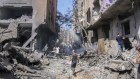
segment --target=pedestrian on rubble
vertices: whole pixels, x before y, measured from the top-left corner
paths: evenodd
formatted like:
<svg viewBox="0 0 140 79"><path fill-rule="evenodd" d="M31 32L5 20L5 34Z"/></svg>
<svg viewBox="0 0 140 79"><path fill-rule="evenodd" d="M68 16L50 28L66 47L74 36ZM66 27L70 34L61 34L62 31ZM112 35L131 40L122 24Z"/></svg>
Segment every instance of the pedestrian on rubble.
<svg viewBox="0 0 140 79"><path fill-rule="evenodd" d="M128 37L126 36L125 35L123 40L125 49L126 50L131 50L132 49L132 45Z"/></svg>
<svg viewBox="0 0 140 79"><path fill-rule="evenodd" d="M119 51L123 52L124 43L123 40L122 36L118 33L116 39L118 43Z"/></svg>
<svg viewBox="0 0 140 79"><path fill-rule="evenodd" d="M60 54L59 53L60 48L59 47L55 47L55 55L56 57Z"/></svg>
<svg viewBox="0 0 140 79"><path fill-rule="evenodd" d="M75 50L72 51L73 55L72 53L71 64L71 69L73 73L74 76L75 74L75 70L76 66L79 61L78 55L75 53Z"/></svg>
<svg viewBox="0 0 140 79"><path fill-rule="evenodd" d="M56 47L56 54L60 54L59 53L60 48L58 47Z"/></svg>

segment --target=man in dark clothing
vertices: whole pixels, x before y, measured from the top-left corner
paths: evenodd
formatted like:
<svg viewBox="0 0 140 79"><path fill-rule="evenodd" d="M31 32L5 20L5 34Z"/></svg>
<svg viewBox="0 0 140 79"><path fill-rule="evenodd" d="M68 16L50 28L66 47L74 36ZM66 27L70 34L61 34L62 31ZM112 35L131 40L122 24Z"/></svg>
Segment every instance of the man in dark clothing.
<svg viewBox="0 0 140 79"><path fill-rule="evenodd" d="M116 38L117 41L119 46L119 49L122 53L124 44L122 36L118 34Z"/></svg>
<svg viewBox="0 0 140 79"><path fill-rule="evenodd" d="M128 37L125 36L123 40L124 44L125 50L131 50L132 49L132 45Z"/></svg>
<svg viewBox="0 0 140 79"><path fill-rule="evenodd" d="M73 73L74 76L75 74L75 70L77 63L78 61L79 63L78 59L79 60L78 56L73 49L73 53L71 61L72 61L71 64L71 69Z"/></svg>

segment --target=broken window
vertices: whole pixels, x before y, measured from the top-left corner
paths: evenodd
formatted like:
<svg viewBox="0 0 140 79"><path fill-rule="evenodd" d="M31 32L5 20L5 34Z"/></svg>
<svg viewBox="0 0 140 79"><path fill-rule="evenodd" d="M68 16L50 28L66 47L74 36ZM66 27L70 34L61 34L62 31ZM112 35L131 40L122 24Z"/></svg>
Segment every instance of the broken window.
<svg viewBox="0 0 140 79"><path fill-rule="evenodd" d="M108 24L106 25L102 28L104 32L105 38L108 39L109 39L109 35L110 25Z"/></svg>
<svg viewBox="0 0 140 79"><path fill-rule="evenodd" d="M83 1L81 4L81 7L83 7Z"/></svg>
<svg viewBox="0 0 140 79"><path fill-rule="evenodd" d="M131 22L127 21L123 23L122 22L123 30L123 34L125 35L129 35L130 33L130 23Z"/></svg>
<svg viewBox="0 0 140 79"><path fill-rule="evenodd" d="M24 15L30 17L28 18L32 18L32 14L33 10L32 7L1 7L0 10L0 19L15 19L20 18Z"/></svg>
<svg viewBox="0 0 140 79"><path fill-rule="evenodd" d="M89 33L87 31L82 30L82 34L83 34L83 39L85 43L88 41L88 38L87 38L86 33ZM86 33L85 32L86 32Z"/></svg>
<svg viewBox="0 0 140 79"><path fill-rule="evenodd" d="M91 18L90 7L87 12L87 22L91 23L90 22Z"/></svg>
<svg viewBox="0 0 140 79"><path fill-rule="evenodd" d="M93 42L97 42L98 40L98 33L97 29L94 29L93 32Z"/></svg>
<svg viewBox="0 0 140 79"><path fill-rule="evenodd" d="M20 40L21 47L31 36L32 28L32 24L19 24L17 31L18 32L17 35Z"/></svg>

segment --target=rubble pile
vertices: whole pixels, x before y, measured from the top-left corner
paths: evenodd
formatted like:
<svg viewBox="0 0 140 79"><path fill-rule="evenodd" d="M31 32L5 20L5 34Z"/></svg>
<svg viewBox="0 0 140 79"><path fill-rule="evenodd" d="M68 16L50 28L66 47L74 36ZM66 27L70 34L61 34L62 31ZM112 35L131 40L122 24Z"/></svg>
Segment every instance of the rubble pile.
<svg viewBox="0 0 140 79"><path fill-rule="evenodd" d="M8 19L2 19L4 23L5 22L7 21L12 22L13 21L14 23L14 21L18 22L22 22L31 21L32 20L31 16L23 15L22 16L16 19L11 18L7 20Z"/></svg>
<svg viewBox="0 0 140 79"><path fill-rule="evenodd" d="M30 49L16 46L12 46L7 50L9 51L4 51L0 53L0 69L6 72L8 72L12 73L14 77L21 79L111 79L136 79L136 68L134 63L131 63L134 61L129 61L137 55L136 53L132 53L135 51L130 51L128 54L128 51L124 52L118 56L115 56L118 58L113 58L109 55L106 55L98 54L98 52L94 52L94 53L90 51L90 52L87 51L80 55L80 61L77 66L76 69L76 76L73 76L70 67L70 57L68 56L67 55L66 59L58 59L50 58L48 61L48 58L45 58L41 59L41 55L37 53L32 53Z"/></svg>
<svg viewBox="0 0 140 79"><path fill-rule="evenodd" d="M46 57L44 60L41 60L42 55L38 53L32 53L29 49L25 48L23 48L16 46L10 46L8 49L1 52L0 53L0 70L4 72L6 73L4 74L11 74L13 75L13 79L19 78L20 79L24 78L25 79L31 78L32 79L42 79L42 77L47 77L43 75L41 73L41 65L45 63L48 63L44 65L48 65L49 62ZM12 77L10 78L12 79Z"/></svg>
<svg viewBox="0 0 140 79"><path fill-rule="evenodd" d="M8 74L10 73L13 77L13 78L11 76L11 79L16 79L16 78L23 79L136 79L136 74L137 74L136 70L135 59L138 53L135 49L133 49L130 51L121 52L113 51L113 47L108 50L109 53L105 55L100 53L96 50L92 51L88 51L88 50L79 54L80 58L80 62L77 64L76 71L76 76L73 76L71 70L70 66L71 66L70 56L65 56L65 59L60 59L56 57L57 58L51 58L43 57L44 55L35 51L34 52L29 48L25 48L17 46L15 43L11 42L10 43L6 43L3 47L3 51L1 52L0 53L0 70L3 71Z"/></svg>
<svg viewBox="0 0 140 79"><path fill-rule="evenodd" d="M137 79L136 75L137 73L137 67L136 69L137 65L135 63L135 57L137 56L138 52L134 49L130 50L132 51L127 51L120 53L119 51L117 55L116 53L116 57L115 54L113 58L112 55L101 55L97 56L99 54L93 54L91 55L95 55L94 57L88 60L89 62L89 66L94 69L89 69L88 73L89 72L93 72L95 76L91 78L88 79ZM93 71L98 71L98 73L97 73Z"/></svg>
<svg viewBox="0 0 140 79"><path fill-rule="evenodd" d="M40 58L41 58L38 54L29 52L27 50L26 52L22 50L18 49L15 49L13 48L9 50L10 54L17 59L17 61L21 63L26 65L33 64L39 64L40 62ZM16 55L17 55L17 56L16 57Z"/></svg>

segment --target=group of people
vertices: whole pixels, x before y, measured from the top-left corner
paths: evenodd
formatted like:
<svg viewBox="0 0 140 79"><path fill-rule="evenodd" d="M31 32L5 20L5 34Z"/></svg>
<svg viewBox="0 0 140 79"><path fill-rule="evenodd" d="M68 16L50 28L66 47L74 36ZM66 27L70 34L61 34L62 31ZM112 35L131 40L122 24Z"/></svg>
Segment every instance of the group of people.
<svg viewBox="0 0 140 79"><path fill-rule="evenodd" d="M132 44L127 36L121 36L119 33L116 38L116 39L118 43L119 49L122 53L124 50L125 47L125 50L131 50L132 48Z"/></svg>
<svg viewBox="0 0 140 79"><path fill-rule="evenodd" d="M140 79L140 42L136 36L134 37L133 41L135 41L135 45L132 46L132 44L129 39L129 38L125 36L123 38L122 36L118 34L116 38L116 40L117 40L120 51L123 52L124 51L123 48L125 48L125 50L132 50L130 49L134 48L139 52L137 57L136 58L136 64L139 64L137 71L137 79Z"/></svg>

